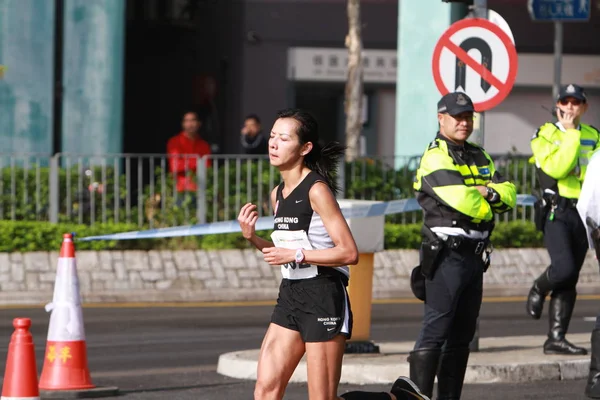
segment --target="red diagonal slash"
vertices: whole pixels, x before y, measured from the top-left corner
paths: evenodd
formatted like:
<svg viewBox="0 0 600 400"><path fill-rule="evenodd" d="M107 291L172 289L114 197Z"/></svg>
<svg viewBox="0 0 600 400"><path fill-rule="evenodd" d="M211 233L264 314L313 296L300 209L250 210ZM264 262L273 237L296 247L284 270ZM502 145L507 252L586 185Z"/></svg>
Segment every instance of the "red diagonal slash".
<svg viewBox="0 0 600 400"><path fill-rule="evenodd" d="M450 51L482 77L483 79L491 84L495 87L500 91L504 90L506 85L493 75L490 70L489 70L470 56L460 47L447 38L443 42L443 46L447 47Z"/></svg>

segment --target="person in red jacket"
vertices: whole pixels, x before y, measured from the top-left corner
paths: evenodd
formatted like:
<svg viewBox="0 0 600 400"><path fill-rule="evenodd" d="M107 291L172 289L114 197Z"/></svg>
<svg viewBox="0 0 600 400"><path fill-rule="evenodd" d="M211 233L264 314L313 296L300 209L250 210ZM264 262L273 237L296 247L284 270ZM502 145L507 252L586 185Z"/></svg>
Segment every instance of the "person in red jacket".
<svg viewBox="0 0 600 400"><path fill-rule="evenodd" d="M211 149L209 143L200 137L199 132L202 125L199 115L195 112L186 112L183 117L182 124L182 131L177 135L169 139L167 146L167 150L170 172L176 176L176 187L178 192L191 192L195 193L197 189L195 174L197 166L197 156L211 155ZM211 167L211 161L207 157L206 162L207 167Z"/></svg>

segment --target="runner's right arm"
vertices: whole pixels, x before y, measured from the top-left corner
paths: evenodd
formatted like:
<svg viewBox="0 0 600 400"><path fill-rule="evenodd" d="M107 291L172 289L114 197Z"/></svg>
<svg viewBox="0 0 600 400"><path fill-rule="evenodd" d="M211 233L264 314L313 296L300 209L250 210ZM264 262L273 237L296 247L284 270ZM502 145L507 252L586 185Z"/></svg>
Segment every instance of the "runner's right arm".
<svg viewBox="0 0 600 400"><path fill-rule="evenodd" d="M273 242L262 238L256 235L255 226L258 219L258 213L256 210L257 206L248 202L242 208L238 217L238 221L241 227L243 237L253 244L257 249L261 251L265 248L275 247L274 246ZM271 195L271 202L274 210L276 199L276 192L277 188L273 188Z"/></svg>

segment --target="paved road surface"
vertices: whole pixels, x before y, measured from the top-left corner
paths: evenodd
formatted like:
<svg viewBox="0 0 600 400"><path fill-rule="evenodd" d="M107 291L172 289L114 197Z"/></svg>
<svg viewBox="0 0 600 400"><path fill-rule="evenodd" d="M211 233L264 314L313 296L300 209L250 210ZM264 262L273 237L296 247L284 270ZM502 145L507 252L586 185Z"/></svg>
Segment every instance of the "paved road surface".
<svg viewBox="0 0 600 400"><path fill-rule="evenodd" d="M218 356L225 352L259 347L268 322L272 307L240 307L126 308L84 308L84 316L90 368L95 385L119 385L126 400L171 398L184 400L191 399L221 400L225 399L252 399L253 383L223 377L215 373ZM464 399L585 399L582 393L583 381L554 381L513 386L496 384L466 386ZM482 337L545 334L547 320L534 321L525 316L523 301L487 303L483 304L480 328ZM414 340L420 325L422 304L377 304L373 309L372 339L376 341L395 341ZM49 315L40 309L0 309L0 359L5 360L14 317L27 317L32 318L38 368L41 373ZM594 317L600 309L600 300L580 300L577 304L570 331L582 333L590 332L594 324L590 317ZM305 384L290 385L286 399L298 400L307 398ZM365 386L363 390L386 390L386 386ZM0 375L4 375L4 361L0 365ZM341 391L352 390L351 386L343 385Z"/></svg>

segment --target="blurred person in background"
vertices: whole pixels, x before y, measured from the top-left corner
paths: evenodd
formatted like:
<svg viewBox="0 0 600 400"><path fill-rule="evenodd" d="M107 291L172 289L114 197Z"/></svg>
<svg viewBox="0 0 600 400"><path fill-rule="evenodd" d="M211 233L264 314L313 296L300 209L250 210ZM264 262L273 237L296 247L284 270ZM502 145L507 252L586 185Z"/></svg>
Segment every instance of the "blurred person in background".
<svg viewBox="0 0 600 400"><path fill-rule="evenodd" d="M249 114L244 121L244 125L241 130L241 143L245 154L252 155L266 155L268 143L267 139L262 131L260 119L256 114Z"/></svg>
<svg viewBox="0 0 600 400"><path fill-rule="evenodd" d="M175 176L177 192L183 195L177 199L177 204L181 207L183 200L189 200L192 204L195 203L197 187L196 180L197 158L199 157L211 155L211 148L208 142L201 138L199 133L202 126L202 122L198 114L193 111L188 111L183 115L182 124L182 131L177 135L169 139L167 146L168 159L170 172ZM211 161L208 157L206 160L206 167L211 167Z"/></svg>

